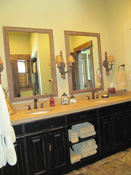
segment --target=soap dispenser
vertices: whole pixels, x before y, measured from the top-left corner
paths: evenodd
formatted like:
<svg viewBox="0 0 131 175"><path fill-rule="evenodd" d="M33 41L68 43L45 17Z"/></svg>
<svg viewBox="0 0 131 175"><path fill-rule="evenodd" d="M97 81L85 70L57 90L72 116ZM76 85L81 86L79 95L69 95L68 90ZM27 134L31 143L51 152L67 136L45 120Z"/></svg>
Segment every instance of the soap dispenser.
<svg viewBox="0 0 131 175"><path fill-rule="evenodd" d="M72 94L70 97L70 103L76 103L76 100L74 96Z"/></svg>
<svg viewBox="0 0 131 175"><path fill-rule="evenodd" d="M52 94L51 93L50 100L50 104L51 108L53 106L55 106L55 102Z"/></svg>
<svg viewBox="0 0 131 175"><path fill-rule="evenodd" d="M65 91L62 95L62 104L64 105L69 103L68 100L67 94L65 94Z"/></svg>

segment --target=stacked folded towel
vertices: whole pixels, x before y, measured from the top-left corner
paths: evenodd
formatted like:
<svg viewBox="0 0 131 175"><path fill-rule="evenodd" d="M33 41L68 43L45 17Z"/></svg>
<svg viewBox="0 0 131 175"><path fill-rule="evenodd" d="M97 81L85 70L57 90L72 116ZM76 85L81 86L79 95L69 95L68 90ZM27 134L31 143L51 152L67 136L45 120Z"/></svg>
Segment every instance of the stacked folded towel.
<svg viewBox="0 0 131 175"><path fill-rule="evenodd" d="M79 142L78 141L78 132L74 131L71 129L68 130L69 141L73 143Z"/></svg>
<svg viewBox="0 0 131 175"><path fill-rule="evenodd" d="M75 153L76 152L78 154L80 154L82 158L84 158L92 155L97 153L97 150L98 146L96 144L95 140L93 139L89 140L84 142L78 143L72 146L72 147Z"/></svg>
<svg viewBox="0 0 131 175"><path fill-rule="evenodd" d="M78 132L78 136L81 138L83 138L91 136L96 134L94 127L91 123L87 122L83 122L85 123L77 124L72 126L72 130Z"/></svg>
<svg viewBox="0 0 131 175"><path fill-rule="evenodd" d="M81 155L75 152L70 148L70 159L72 164L76 163L76 162L80 161L81 157L82 159Z"/></svg>

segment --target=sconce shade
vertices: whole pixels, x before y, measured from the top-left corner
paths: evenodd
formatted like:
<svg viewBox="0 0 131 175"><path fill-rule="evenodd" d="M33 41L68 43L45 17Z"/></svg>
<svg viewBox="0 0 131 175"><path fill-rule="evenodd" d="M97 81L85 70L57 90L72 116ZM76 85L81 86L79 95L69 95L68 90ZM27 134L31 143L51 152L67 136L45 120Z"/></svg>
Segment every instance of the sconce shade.
<svg viewBox="0 0 131 175"><path fill-rule="evenodd" d="M113 61L114 63L115 61L115 60L113 56L114 55L111 55L108 57L108 61L111 65Z"/></svg>
<svg viewBox="0 0 131 175"><path fill-rule="evenodd" d="M64 61L63 60L61 56L62 55L57 55L56 58L56 60L55 60L57 64L57 67L60 67L60 63Z"/></svg>
<svg viewBox="0 0 131 175"><path fill-rule="evenodd" d="M71 65L69 66L72 66L72 63L76 62L75 61L73 56L71 55L70 54L67 58L67 62Z"/></svg>

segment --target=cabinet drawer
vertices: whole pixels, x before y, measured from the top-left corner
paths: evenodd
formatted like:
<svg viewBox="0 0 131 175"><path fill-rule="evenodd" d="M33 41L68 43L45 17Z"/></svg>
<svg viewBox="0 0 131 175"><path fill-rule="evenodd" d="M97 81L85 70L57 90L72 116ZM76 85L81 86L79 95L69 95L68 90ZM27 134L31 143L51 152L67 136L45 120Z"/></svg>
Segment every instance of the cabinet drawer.
<svg viewBox="0 0 131 175"><path fill-rule="evenodd" d="M131 102L126 102L125 104L124 102L125 110L131 110Z"/></svg>
<svg viewBox="0 0 131 175"><path fill-rule="evenodd" d="M67 116L67 121L68 125L69 125L81 122L86 121L90 119L98 118L97 117L97 109L93 109L95 110L90 110L82 112L76 113L71 114Z"/></svg>
<svg viewBox="0 0 131 175"><path fill-rule="evenodd" d="M112 105L107 107L103 107L99 109L99 116L102 117L107 115L111 115L115 113L116 114L117 113L121 113L124 109L124 108L123 104L115 104L117 105Z"/></svg>
<svg viewBox="0 0 131 175"><path fill-rule="evenodd" d="M22 124L18 125L14 125L13 127L16 135L16 137L24 135L23 134L23 128L22 130L23 126Z"/></svg>
<svg viewBox="0 0 131 175"><path fill-rule="evenodd" d="M58 117L46 119L41 120L32 122L31 123L27 123L24 125L25 133L25 134L39 131L44 130L46 130L50 128L54 128L62 126L66 125L65 124L65 116L61 116L59 117Z"/></svg>

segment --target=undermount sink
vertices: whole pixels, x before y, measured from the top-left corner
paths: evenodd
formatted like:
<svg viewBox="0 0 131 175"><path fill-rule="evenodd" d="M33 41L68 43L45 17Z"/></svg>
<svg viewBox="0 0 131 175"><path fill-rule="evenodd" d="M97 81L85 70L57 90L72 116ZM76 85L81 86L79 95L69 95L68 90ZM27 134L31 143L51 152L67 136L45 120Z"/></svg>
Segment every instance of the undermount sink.
<svg viewBox="0 0 131 175"><path fill-rule="evenodd" d="M41 108L39 109L35 109L31 110L25 114L33 115L40 114L42 114L47 113L53 110L54 109L48 108Z"/></svg>
<svg viewBox="0 0 131 175"><path fill-rule="evenodd" d="M95 101L95 103L98 103L107 102L107 100L99 100Z"/></svg>

